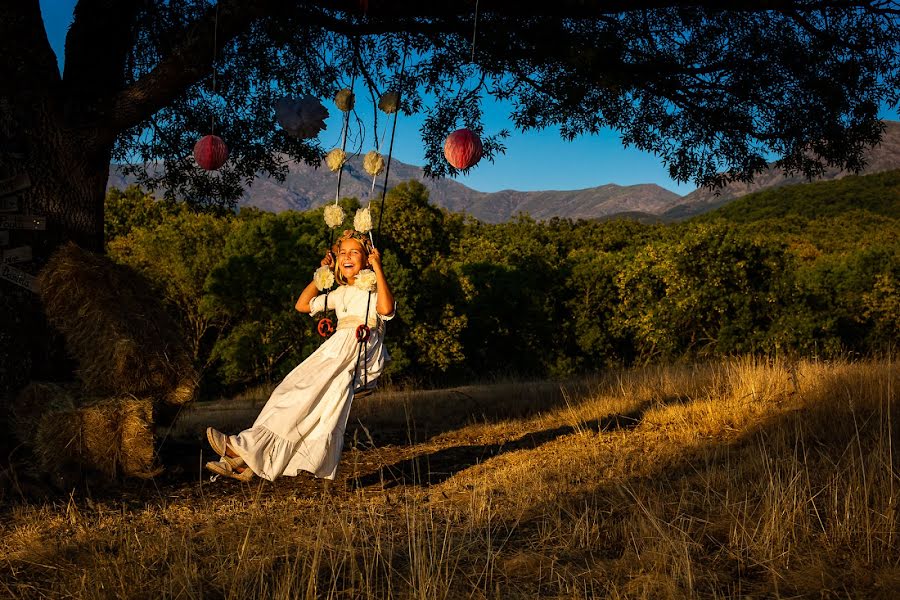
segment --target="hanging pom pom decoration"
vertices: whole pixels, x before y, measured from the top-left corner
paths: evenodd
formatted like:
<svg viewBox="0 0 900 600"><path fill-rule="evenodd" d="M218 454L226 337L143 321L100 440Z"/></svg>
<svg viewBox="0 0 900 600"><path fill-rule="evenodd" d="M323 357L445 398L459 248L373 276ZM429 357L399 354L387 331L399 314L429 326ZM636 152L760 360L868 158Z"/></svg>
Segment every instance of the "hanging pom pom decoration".
<svg viewBox="0 0 900 600"><path fill-rule="evenodd" d="M354 217L354 229L359 232L364 234L369 232L372 228L372 220L370 211L368 207L364 207L357 210L357 211Z"/></svg>
<svg viewBox="0 0 900 600"><path fill-rule="evenodd" d="M346 155L345 151L339 148L335 148L326 154L325 159L326 164L331 172L337 172L346 161Z"/></svg>
<svg viewBox="0 0 900 600"><path fill-rule="evenodd" d="M378 108L386 114L391 114L398 111L399 105L399 92L387 91L379 98Z"/></svg>
<svg viewBox="0 0 900 600"><path fill-rule="evenodd" d="M314 272L314 276L313 280L318 290L321 291L331 288L335 281L334 274L329 266L321 266Z"/></svg>
<svg viewBox="0 0 900 600"><path fill-rule="evenodd" d="M193 155L198 165L205 170L209 171L219 169L227 160L229 153L227 147L220 137L213 135L207 135L197 141L193 149Z"/></svg>
<svg viewBox="0 0 900 600"><path fill-rule="evenodd" d="M355 332L355 336L358 342L361 343L368 341L370 334L370 328L366 324L362 324L357 327Z"/></svg>
<svg viewBox="0 0 900 600"><path fill-rule="evenodd" d="M337 204L330 204L324 208L324 220L327 226L333 229L340 226L343 222L345 218L345 214L342 208Z"/></svg>
<svg viewBox="0 0 900 600"><path fill-rule="evenodd" d="M377 282L377 275L370 269L361 269L354 278L354 287L363 291L371 292L376 290Z"/></svg>
<svg viewBox="0 0 900 600"><path fill-rule="evenodd" d="M365 171L370 175L374 177L381 173L385 167L385 162L383 156L374 150L367 153L364 158L363 165Z"/></svg>
<svg viewBox="0 0 900 600"><path fill-rule="evenodd" d="M325 129L324 121L328 116L328 112L315 97L308 95L301 99L282 98L275 102L275 114L279 123L289 135L303 139L316 137L320 131Z"/></svg>
<svg viewBox="0 0 900 600"><path fill-rule="evenodd" d="M317 327L317 331L321 337L326 338L332 334L335 330L332 320L326 317L319 320Z"/></svg>
<svg viewBox="0 0 900 600"><path fill-rule="evenodd" d="M344 112L348 112L353 109L355 102L355 94L349 89L346 88L339 91L336 95L334 100L337 107Z"/></svg>
<svg viewBox="0 0 900 600"><path fill-rule="evenodd" d="M457 169L462 170L470 168L479 162L482 156L483 149L481 140L475 133L468 129L464 128L455 131L448 136L445 141L444 150L445 157L450 164Z"/></svg>

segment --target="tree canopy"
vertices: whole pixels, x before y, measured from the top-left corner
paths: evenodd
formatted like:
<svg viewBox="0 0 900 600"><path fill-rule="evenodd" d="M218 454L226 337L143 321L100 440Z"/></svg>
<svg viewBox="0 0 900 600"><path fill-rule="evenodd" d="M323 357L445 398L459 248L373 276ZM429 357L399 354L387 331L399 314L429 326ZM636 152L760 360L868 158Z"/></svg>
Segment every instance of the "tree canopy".
<svg viewBox="0 0 900 600"><path fill-rule="evenodd" d="M400 89L405 112L422 112L428 172L437 176L455 171L440 156L444 135L461 125L483 133L488 157L502 151L504 131L483 131L480 103L489 96L512 103L511 125L522 130L558 126L567 138L612 127L626 144L657 154L675 179L709 185L752 178L774 154L785 169L813 176L826 166L860 168L864 150L880 138L879 106L897 104L899 4L885 1L742 0L738 1L592 0L529 1L295 0L79 0L66 42L64 73L60 74L43 29L38 1L6 2L0 22L0 76L7 83L0 116L7 126L33 97L51 97L49 116L90 146L113 148L112 157L122 161L165 161L165 169L143 177L146 185L162 184L181 197L195 201L236 199L243 184L261 172L284 177L289 160L317 161L323 152L315 140L293 139L275 124L273 105L277 98L307 93L326 99L355 79L375 97L385 89ZM185 159L197 138L209 132L212 123L229 145L233 159L217 174L202 172Z"/></svg>
<svg viewBox="0 0 900 600"><path fill-rule="evenodd" d="M384 209L394 219L384 233L385 268L399 303L386 340L392 360L387 372L400 379L445 384L513 374L534 377L567 376L612 365L664 361L691 361L738 354L830 357L883 352L895 344L900 312L900 195L900 171L792 187L753 194L731 205L685 223L645 225L630 221L535 221L524 217L503 224L485 224L434 207L420 182L402 182L387 194ZM219 216L185 210L154 215L141 210L142 195L110 192L108 219L121 236L108 242L111 256L145 274L185 329L207 394L282 378L321 343L314 318L300 317L292 307L297 294L307 283L329 237L321 209L275 214L252 210ZM126 231L113 208L130 204L143 218ZM355 199L343 199L347 216L359 205Z"/></svg>

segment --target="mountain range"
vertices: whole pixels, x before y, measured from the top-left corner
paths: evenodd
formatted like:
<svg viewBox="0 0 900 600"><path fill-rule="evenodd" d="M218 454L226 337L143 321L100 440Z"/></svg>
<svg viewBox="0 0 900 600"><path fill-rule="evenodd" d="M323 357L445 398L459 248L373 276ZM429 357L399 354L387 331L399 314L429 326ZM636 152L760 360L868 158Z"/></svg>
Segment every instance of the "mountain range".
<svg viewBox="0 0 900 600"><path fill-rule="evenodd" d="M734 183L717 190L701 188L683 196L654 184L623 186L609 184L579 190L517 191L480 192L448 178L426 178L421 168L394 159L390 169L389 188L403 181L414 179L421 181L429 190L431 202L454 212L462 212L488 223L505 222L521 212L540 220L555 217L588 219L626 217L647 221L677 221L712 210L746 194L764 189L806 182L802 176L786 176L782 170L772 165L749 184ZM305 210L319 206L335 198L337 175L323 166L317 169L306 164L291 162L284 183L269 177L258 177L245 191L238 206L254 206L267 211ZM889 120L881 143L866 153L867 165L861 175L900 168L900 123ZM361 157L352 157L345 166L341 182L341 197L355 196L365 203L369 198L380 196L381 176L373 190L372 178L363 171ZM111 165L108 187L125 187L134 181L121 175L115 165ZM852 173L830 168L818 180L838 179Z"/></svg>

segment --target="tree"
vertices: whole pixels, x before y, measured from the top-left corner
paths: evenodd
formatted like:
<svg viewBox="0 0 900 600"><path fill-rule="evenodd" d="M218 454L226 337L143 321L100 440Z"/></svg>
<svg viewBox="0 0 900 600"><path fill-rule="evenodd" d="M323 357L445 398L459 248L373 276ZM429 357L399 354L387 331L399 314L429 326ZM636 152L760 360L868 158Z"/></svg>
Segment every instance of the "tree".
<svg viewBox="0 0 900 600"><path fill-rule="evenodd" d="M163 201L158 201L152 194L148 194L139 187L134 185L122 190L113 187L107 192L104 211L105 221L104 236L108 242L118 237L127 235L137 228L153 228L161 224L166 218L186 212L186 205Z"/></svg>
<svg viewBox="0 0 900 600"><path fill-rule="evenodd" d="M567 138L611 126L622 134L623 142L658 154L675 178L707 184L749 178L763 168L770 153L781 157L781 167L813 175L825 165L859 168L864 149L879 139L878 106L897 101L897 5L883 0L679 0L564 0L557 2L485 0L477 5L478 36L472 49L474 9L470 2L393 0L219 0L79 0L67 38L62 74L45 35L38 0L4 0L0 21L0 179L26 171L33 185L24 196L24 211L47 217L47 232L38 248L35 268L64 240L99 251L103 248L103 200L110 160L162 161L163 169L143 182L163 184L172 194L200 205L230 204L243 183L261 172L283 178L288 159L318 161L318 144L289 137L274 124L272 105L276 97L306 91L324 98L355 77L374 92L396 87L404 94L404 111L425 111L423 134L431 174L453 172L440 159L440 143L445 134L460 123L482 131L479 102L486 94L513 102L512 123L523 130L558 125ZM186 158L194 141L213 127L227 139L234 159L218 174L199 172ZM502 149L503 131L484 136L489 157ZM20 294L13 303L20 314L28 313L29 300Z"/></svg>
<svg viewBox="0 0 900 600"><path fill-rule="evenodd" d="M265 381L282 378L322 341L314 332L315 321L297 313L294 306L298 296L311 279L315 264L321 259L327 246L327 235L320 211L301 213L289 211L280 214L256 213L236 223L226 240L220 260L207 276L204 286L204 305L229 319L233 325L217 342L213 350L226 384Z"/></svg>
<svg viewBox="0 0 900 600"><path fill-rule="evenodd" d="M733 226L720 223L706 224L687 225L671 232L667 238L645 245L617 276L621 301L620 308L622 323L633 335L640 355L644 358L750 353L765 349L766 336L778 314L777 308L782 295L782 275L788 266L780 243L750 237Z"/></svg>
<svg viewBox="0 0 900 600"><path fill-rule="evenodd" d="M222 259L226 240L233 224L229 219L206 214L182 213L164 215L156 224L151 218L146 225L133 228L128 234L111 240L108 245L109 255L118 262L130 266L145 275L155 286L180 320L187 344L198 372L203 373L211 361L211 349L229 320L225 308L214 303L205 294L205 287L210 274ZM154 201L152 207L164 204ZM111 228L109 218L106 227Z"/></svg>

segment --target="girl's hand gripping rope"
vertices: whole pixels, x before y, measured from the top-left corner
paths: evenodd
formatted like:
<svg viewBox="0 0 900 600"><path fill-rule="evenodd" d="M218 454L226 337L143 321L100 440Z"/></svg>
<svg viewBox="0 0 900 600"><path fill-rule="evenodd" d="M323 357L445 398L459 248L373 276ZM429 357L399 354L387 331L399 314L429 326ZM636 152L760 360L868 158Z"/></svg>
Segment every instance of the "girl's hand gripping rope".
<svg viewBox="0 0 900 600"><path fill-rule="evenodd" d="M329 249L320 263L321 266L332 268L334 264L334 257L332 252Z"/></svg>
<svg viewBox="0 0 900 600"><path fill-rule="evenodd" d="M373 247L370 252L368 257L368 261L369 265L376 274L377 275L381 273L382 269L380 251L379 253L378 249Z"/></svg>

